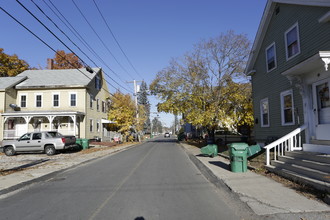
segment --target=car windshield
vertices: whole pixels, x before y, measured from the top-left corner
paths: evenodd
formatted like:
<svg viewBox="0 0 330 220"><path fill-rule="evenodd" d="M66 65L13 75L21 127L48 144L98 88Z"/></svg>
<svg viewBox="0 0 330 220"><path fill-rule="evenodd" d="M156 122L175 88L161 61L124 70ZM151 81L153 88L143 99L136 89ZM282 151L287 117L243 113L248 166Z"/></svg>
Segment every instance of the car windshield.
<svg viewBox="0 0 330 220"><path fill-rule="evenodd" d="M31 136L31 133L27 133L25 134L18 139L20 140L30 140Z"/></svg>

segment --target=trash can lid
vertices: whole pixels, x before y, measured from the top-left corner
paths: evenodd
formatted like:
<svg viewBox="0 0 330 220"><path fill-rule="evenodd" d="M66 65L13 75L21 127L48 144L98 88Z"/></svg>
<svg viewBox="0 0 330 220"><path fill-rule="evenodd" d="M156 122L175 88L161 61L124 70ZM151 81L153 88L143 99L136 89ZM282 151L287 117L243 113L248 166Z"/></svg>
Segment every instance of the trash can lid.
<svg viewBox="0 0 330 220"><path fill-rule="evenodd" d="M235 149L237 151L244 151L248 148L248 144L244 143L233 143L229 145L229 147Z"/></svg>

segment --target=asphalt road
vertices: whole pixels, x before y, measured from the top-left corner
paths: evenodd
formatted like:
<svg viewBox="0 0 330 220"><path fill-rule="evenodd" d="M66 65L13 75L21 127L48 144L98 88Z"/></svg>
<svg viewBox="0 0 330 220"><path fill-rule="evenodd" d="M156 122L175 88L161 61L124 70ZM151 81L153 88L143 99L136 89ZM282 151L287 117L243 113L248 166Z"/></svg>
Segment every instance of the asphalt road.
<svg viewBox="0 0 330 220"><path fill-rule="evenodd" d="M172 138L158 138L127 150L60 173L44 182L36 183L29 187L6 198L0 199L0 219L85 219L89 220L94 219L156 220L161 219L196 219L200 220L215 219L241 219L237 213L236 207L233 203L231 198L220 192L215 186L208 182L201 173L190 160L182 148Z"/></svg>

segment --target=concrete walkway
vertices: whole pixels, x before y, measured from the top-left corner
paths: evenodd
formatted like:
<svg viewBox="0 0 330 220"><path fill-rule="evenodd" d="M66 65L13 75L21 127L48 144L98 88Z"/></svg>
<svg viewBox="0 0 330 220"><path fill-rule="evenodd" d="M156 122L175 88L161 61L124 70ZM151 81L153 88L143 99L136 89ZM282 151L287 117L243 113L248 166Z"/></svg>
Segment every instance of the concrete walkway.
<svg viewBox="0 0 330 220"><path fill-rule="evenodd" d="M281 213L295 213L318 212L329 212L329 220L330 218L330 206L327 205L314 200L309 199L299 194L295 191L271 179L248 170L246 173L234 173L230 171L230 161L225 158L218 156L213 158L202 156L199 148L182 143L181 144L195 163L200 163L206 167L208 171L217 177L219 181L221 181L233 192L238 194L240 199L244 202L258 215L271 215Z"/></svg>

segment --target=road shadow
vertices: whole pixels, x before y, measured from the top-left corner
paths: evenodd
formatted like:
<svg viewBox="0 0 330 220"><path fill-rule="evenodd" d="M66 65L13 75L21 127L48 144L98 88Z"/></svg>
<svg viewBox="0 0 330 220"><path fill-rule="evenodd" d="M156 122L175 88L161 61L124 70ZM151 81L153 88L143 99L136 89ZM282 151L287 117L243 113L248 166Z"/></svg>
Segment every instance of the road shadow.
<svg viewBox="0 0 330 220"><path fill-rule="evenodd" d="M216 166L220 167L226 170L230 170L229 171L231 170L230 165L220 161L210 161L209 163Z"/></svg>
<svg viewBox="0 0 330 220"><path fill-rule="evenodd" d="M51 159L43 159L35 161L34 161L23 165L8 169L4 170L0 170L2 171L0 173L4 173L7 172L20 170L27 169L27 168L35 166L39 164L44 163L50 160Z"/></svg>

